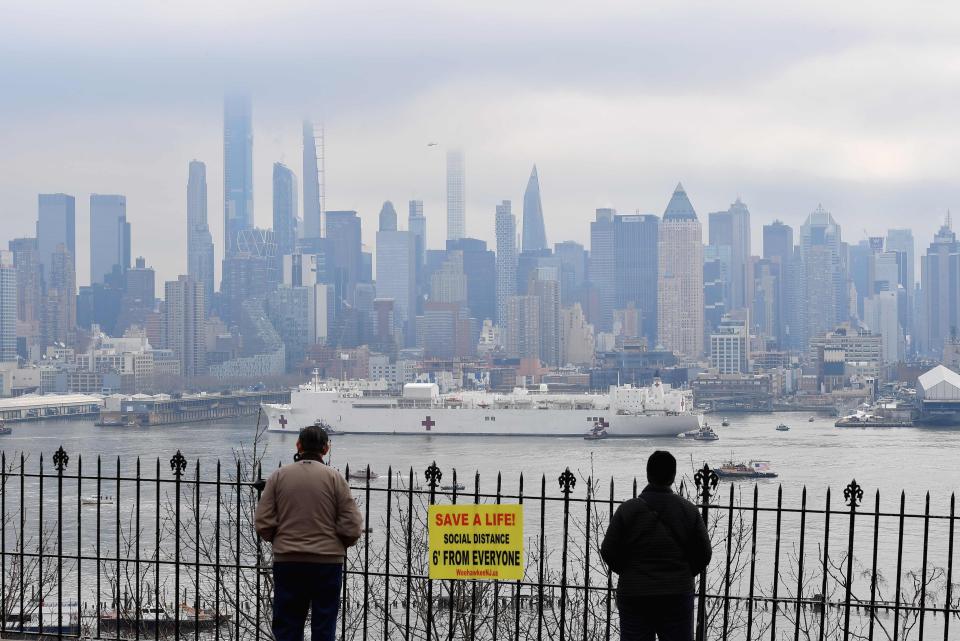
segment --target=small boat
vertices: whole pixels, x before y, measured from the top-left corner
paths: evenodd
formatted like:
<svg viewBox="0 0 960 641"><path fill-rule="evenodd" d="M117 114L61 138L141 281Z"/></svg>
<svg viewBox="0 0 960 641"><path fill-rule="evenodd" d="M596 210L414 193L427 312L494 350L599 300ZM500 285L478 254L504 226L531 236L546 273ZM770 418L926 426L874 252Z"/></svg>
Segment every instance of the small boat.
<svg viewBox="0 0 960 641"><path fill-rule="evenodd" d="M783 423L781 423L776 426L776 430L779 431L783 432L791 430L790 429L790 427Z"/></svg>
<svg viewBox="0 0 960 641"><path fill-rule="evenodd" d="M723 418L721 422L721 426L726 427L728 427L730 424L729 420L727 417L723 417Z"/></svg>
<svg viewBox="0 0 960 641"><path fill-rule="evenodd" d="M752 460L747 463L729 461L723 464L718 468L714 470L718 477L735 480L742 479L775 478L779 475L770 469L768 461L762 461Z"/></svg>
<svg viewBox="0 0 960 641"><path fill-rule="evenodd" d="M719 440L720 437L716 433L708 424L704 424L702 427L696 430L692 430L678 434L678 438L702 441L714 441Z"/></svg>
<svg viewBox="0 0 960 641"><path fill-rule="evenodd" d="M378 474L372 470L364 469L359 470L351 470L349 473L348 478L354 480L374 480L379 478L379 474Z"/></svg>
<svg viewBox="0 0 960 641"><path fill-rule="evenodd" d="M211 630L230 621L230 616L223 614L218 615L209 609L202 609L198 610L184 603L180 605L176 615L170 613L162 606L145 605L141 609L130 608L119 611L115 610L105 610L99 616L101 627L113 631L121 630L146 632L156 629L168 632L175 630L179 622L180 631L197 629L198 631Z"/></svg>
<svg viewBox="0 0 960 641"><path fill-rule="evenodd" d="M6 425L2 418L0 421L0 435L10 435L12 432L12 428Z"/></svg>
<svg viewBox="0 0 960 641"><path fill-rule="evenodd" d="M465 490L465 484L458 482L454 485L445 485L441 486L441 491L461 491Z"/></svg>
<svg viewBox="0 0 960 641"><path fill-rule="evenodd" d="M808 419L808 422L813 422L815 421L815 417L814 416L810 416Z"/></svg>
<svg viewBox="0 0 960 641"><path fill-rule="evenodd" d="M87 496L81 497L81 505L114 505L114 498L109 495L89 495Z"/></svg>
<svg viewBox="0 0 960 641"><path fill-rule="evenodd" d="M606 430L606 424L598 421L594 423L593 427L584 436L584 440L602 440L608 437Z"/></svg>

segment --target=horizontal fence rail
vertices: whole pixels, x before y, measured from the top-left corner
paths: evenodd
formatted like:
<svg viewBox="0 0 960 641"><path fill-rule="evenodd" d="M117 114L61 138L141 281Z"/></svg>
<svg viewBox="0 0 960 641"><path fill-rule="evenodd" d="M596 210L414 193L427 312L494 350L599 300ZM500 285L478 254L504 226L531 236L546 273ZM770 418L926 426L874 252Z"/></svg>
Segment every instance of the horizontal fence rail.
<svg viewBox="0 0 960 641"><path fill-rule="evenodd" d="M254 447L225 464L188 461L179 450L168 459L83 459L59 449L48 459L0 453L0 636L17 638L188 639L252 641L271 640L272 583L270 546L258 540L252 515L264 485L263 452ZM343 469L366 521L364 537L349 551L342 586L339 631L342 639L605 640L620 638L614 576L598 552L610 518L619 505L643 490L636 480L624 487L565 469L556 476L519 477L508 485L500 474L483 484L478 473L467 477L433 463L420 472ZM699 507L713 546L713 562L697 579L696 630L697 640L960 639L960 603L953 580L955 499L934 511L929 493L909 510L905 491L886 503L853 481L838 495L811 496L805 487L787 501L784 487L769 482L720 484L716 472L705 465L676 489ZM524 517L524 572L521 580L430 580L428 569L427 511L431 504L521 504Z"/></svg>

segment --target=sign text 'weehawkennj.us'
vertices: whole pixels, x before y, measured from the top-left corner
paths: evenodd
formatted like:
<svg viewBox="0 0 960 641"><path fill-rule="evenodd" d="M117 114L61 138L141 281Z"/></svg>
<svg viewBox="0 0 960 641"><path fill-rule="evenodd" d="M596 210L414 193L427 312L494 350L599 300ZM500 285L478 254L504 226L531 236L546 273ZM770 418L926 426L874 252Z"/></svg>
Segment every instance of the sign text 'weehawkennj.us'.
<svg viewBox="0 0 960 641"><path fill-rule="evenodd" d="M523 578L523 506L514 504L482 505L430 505L429 510L429 575L431 579L480 579L519 580Z"/></svg>

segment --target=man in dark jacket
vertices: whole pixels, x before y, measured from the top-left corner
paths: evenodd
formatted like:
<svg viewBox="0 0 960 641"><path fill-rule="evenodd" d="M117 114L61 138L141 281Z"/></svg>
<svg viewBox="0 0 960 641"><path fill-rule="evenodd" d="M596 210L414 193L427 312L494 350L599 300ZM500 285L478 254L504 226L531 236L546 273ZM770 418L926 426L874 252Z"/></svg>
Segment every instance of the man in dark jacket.
<svg viewBox="0 0 960 641"><path fill-rule="evenodd" d="M620 505L612 518L601 547L602 558L618 576L616 600L621 618L621 641L653 641L656 636L661 641L693 641L694 579L709 564L712 548L705 526L695 505L674 493L671 488L676 476L676 459L667 451L656 451L649 458L647 464L648 484L639 496Z"/></svg>

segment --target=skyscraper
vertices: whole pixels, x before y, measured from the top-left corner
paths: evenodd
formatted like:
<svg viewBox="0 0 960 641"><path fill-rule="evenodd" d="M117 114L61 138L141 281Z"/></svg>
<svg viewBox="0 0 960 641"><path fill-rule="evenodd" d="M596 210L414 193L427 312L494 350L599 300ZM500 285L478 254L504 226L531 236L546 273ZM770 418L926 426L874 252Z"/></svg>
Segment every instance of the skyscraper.
<svg viewBox="0 0 960 641"><path fill-rule="evenodd" d="M507 320L507 301L516 294L517 248L516 220L511 210L511 204L510 200L503 200L496 208L495 226L496 242L496 298L497 324L503 327Z"/></svg>
<svg viewBox="0 0 960 641"><path fill-rule="evenodd" d="M273 164L273 225L274 235L277 245L277 257L293 254L296 248L298 222L297 191L297 182L296 177L292 171L280 162Z"/></svg>
<svg viewBox="0 0 960 641"><path fill-rule="evenodd" d="M76 248L75 241L75 197L64 194L40 194L38 198L38 217L37 228L38 260L43 269L44 278L45 282L49 283L54 253L60 251L61 245L74 262ZM72 269L75 271L75 262Z"/></svg>
<svg viewBox="0 0 960 641"><path fill-rule="evenodd" d="M8 245L17 273L17 311L18 321L32 326L39 322L40 312L39 308L41 293L41 270L38 261L37 238L19 238L10 240Z"/></svg>
<svg viewBox="0 0 960 641"><path fill-rule="evenodd" d="M703 277L703 250L701 225L682 185L679 182L665 210L659 231L658 244L658 265L657 334L658 342L684 360L695 361L702 355L705 339L704 328Z"/></svg>
<svg viewBox="0 0 960 641"><path fill-rule="evenodd" d="M800 252L804 273L804 295L801 301L806 312L806 342L831 330L848 318L848 298L847 281L842 254L841 230L831 214L818 205L817 209L810 214L800 229Z"/></svg>
<svg viewBox="0 0 960 641"><path fill-rule="evenodd" d="M117 268L121 274L130 268L130 226L126 218L126 198L122 195L109 195L91 194L90 199L90 283L104 283L106 278Z"/></svg>
<svg viewBox="0 0 960 641"><path fill-rule="evenodd" d="M303 190L303 237L308 238L322 238L322 198L320 182L320 175L318 163L319 158L314 129L311 122L304 120L303 125L303 166L302 170Z"/></svg>
<svg viewBox="0 0 960 641"><path fill-rule="evenodd" d="M596 209L596 217L590 226L591 240L589 262L589 279L597 297L597 310L590 310L590 320L596 327L598 331L607 332L612 331L613 321L613 312L616 302L616 248L614 223L615 209Z"/></svg>
<svg viewBox="0 0 960 641"><path fill-rule="evenodd" d="M472 316L479 321L487 319L493 320L496 315L496 281L490 277L496 270L496 260L494 252L487 249L486 242L478 239L470 238L462 238L455 241L447 241L446 247L448 254L454 251L459 252L462 257L462 268L466 278L467 292L466 302Z"/></svg>
<svg viewBox="0 0 960 641"><path fill-rule="evenodd" d="M426 248L427 222L423 212L423 200L410 200L408 204L408 229L413 237L415 257L415 276L417 299L417 315L421 314L423 297L429 288L429 283L425 282L424 267Z"/></svg>
<svg viewBox="0 0 960 641"><path fill-rule="evenodd" d="M0 250L0 362L17 360L17 300L18 296L17 287L17 274L12 252Z"/></svg>
<svg viewBox="0 0 960 641"><path fill-rule="evenodd" d="M588 255L583 245L574 241L563 241L554 245L554 255L559 259L561 267L560 279L561 299L561 307L570 307L581 300L583 286L587 276L587 265ZM584 314L581 306L580 315Z"/></svg>
<svg viewBox="0 0 960 641"><path fill-rule="evenodd" d="M545 229L539 183L536 165L534 165L527 184L524 196L521 251L540 250L547 248Z"/></svg>
<svg viewBox="0 0 960 641"><path fill-rule="evenodd" d="M253 203L252 120L252 110L250 96L237 94L225 96L224 105L224 254L226 259L235 255L238 234L242 231L252 229L254 225Z"/></svg>
<svg viewBox="0 0 960 641"><path fill-rule="evenodd" d="M464 155L461 150L449 150L446 157L447 201L447 240L455 240L466 236L465 223L465 166Z"/></svg>
<svg viewBox="0 0 960 641"><path fill-rule="evenodd" d="M192 160L189 165L187 192L187 229L188 275L203 288L205 300L208 305L205 309L209 311L209 301L213 301L214 285L214 246L208 224L206 167L203 162Z"/></svg>
<svg viewBox="0 0 960 641"><path fill-rule="evenodd" d="M385 201L380 213L380 227L376 237L376 289L378 298L389 298L394 300L394 319L398 329L402 331L408 344L414 343L416 338L415 323L415 269L415 243L410 231L397 231L397 216L391 201Z"/></svg>
<svg viewBox="0 0 960 641"><path fill-rule="evenodd" d="M194 377L204 372L206 354L204 346L205 326L205 305L202 286L188 276L182 275L175 281L166 281L165 286L165 301L163 317L163 343L165 348L173 350L181 364L181 375L185 377Z"/></svg>
<svg viewBox="0 0 960 641"><path fill-rule="evenodd" d="M354 301L354 289L361 278L362 266L362 249L361 222L355 211L328 211L326 215L326 246L327 250L326 265L328 281L335 285L335 307L338 312L344 304L352 305Z"/></svg>
<svg viewBox="0 0 960 641"><path fill-rule="evenodd" d="M786 264L791 261L793 254L793 231L791 227L776 219L773 223L763 226L763 258L768 259L778 258L782 264Z"/></svg>
<svg viewBox="0 0 960 641"><path fill-rule="evenodd" d="M960 244L952 228L949 213L944 223L940 228L921 260L921 279L925 308L926 330L923 342L924 351L930 356L937 357L942 353L945 342L960 332Z"/></svg>
<svg viewBox="0 0 960 641"><path fill-rule="evenodd" d="M709 213L709 245L714 246L730 246L730 267L727 309L743 309L747 305L748 277L747 265L750 255L750 214L745 204L738 197L726 212Z"/></svg>
<svg viewBox="0 0 960 641"><path fill-rule="evenodd" d="M802 310L800 305L802 292L802 267L794 258L793 228L776 219L773 223L763 226L763 259L779 262L779 282L777 294L778 300L777 306L779 319L775 323L780 348L790 347L799 349L802 338ZM754 317L758 320L771 321L769 315L762 316L755 312ZM761 267L760 273L755 273L755 277L760 278L765 268ZM764 301L765 305L770 303L769 293Z"/></svg>
<svg viewBox="0 0 960 641"><path fill-rule="evenodd" d="M503 333L505 350L508 356L514 358L539 358L541 349L539 299L536 295L508 296L505 302Z"/></svg>
<svg viewBox="0 0 960 641"><path fill-rule="evenodd" d="M71 346L75 343L77 320L77 294L75 264L75 258L64 244L59 244L50 258L50 267L44 276L45 284L42 317L42 342L44 346L58 343Z"/></svg>
<svg viewBox="0 0 960 641"><path fill-rule="evenodd" d="M615 260L615 304L617 310L626 309L632 304L641 314L641 334L647 338L649 347L654 348L657 340L657 286L659 217L652 215L615 215L613 224Z"/></svg>
<svg viewBox="0 0 960 641"><path fill-rule="evenodd" d="M536 297L538 310L539 358L544 365L552 367L560 366L560 296L558 276L558 270L546 268L537 268L532 275L528 287L529 295Z"/></svg>

